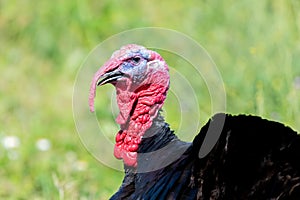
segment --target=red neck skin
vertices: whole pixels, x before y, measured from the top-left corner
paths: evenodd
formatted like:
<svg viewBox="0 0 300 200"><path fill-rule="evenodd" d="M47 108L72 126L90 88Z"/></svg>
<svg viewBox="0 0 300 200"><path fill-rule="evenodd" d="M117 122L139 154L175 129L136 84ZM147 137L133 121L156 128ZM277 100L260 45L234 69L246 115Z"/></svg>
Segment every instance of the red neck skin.
<svg viewBox="0 0 300 200"><path fill-rule="evenodd" d="M120 113L116 119L116 121L120 126L121 130L117 133L116 138L116 142L114 150L114 154L117 159L123 159L125 165L135 167L137 167L137 152L138 148L143 136L147 130L151 127L153 120L157 115L159 110L162 106L165 99L168 88L165 84L147 84L142 86L138 88L132 92L118 88L117 89L117 99Z"/></svg>

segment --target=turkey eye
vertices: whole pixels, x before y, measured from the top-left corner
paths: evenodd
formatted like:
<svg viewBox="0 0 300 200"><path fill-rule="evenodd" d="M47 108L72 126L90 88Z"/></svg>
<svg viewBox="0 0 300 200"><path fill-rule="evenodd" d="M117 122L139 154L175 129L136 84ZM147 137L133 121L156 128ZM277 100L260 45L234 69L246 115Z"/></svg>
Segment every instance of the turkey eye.
<svg viewBox="0 0 300 200"><path fill-rule="evenodd" d="M131 63L135 65L140 64L138 63L142 60L141 59L140 57L134 57L130 60L133 62Z"/></svg>

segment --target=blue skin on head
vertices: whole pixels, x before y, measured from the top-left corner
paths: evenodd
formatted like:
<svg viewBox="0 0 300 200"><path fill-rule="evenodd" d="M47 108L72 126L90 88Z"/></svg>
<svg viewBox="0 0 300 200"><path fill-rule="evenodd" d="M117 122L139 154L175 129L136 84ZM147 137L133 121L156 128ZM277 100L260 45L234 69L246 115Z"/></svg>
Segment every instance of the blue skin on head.
<svg viewBox="0 0 300 200"><path fill-rule="evenodd" d="M143 50L141 50L137 52L130 52L130 54L126 56L130 58L128 59L127 59L120 65L119 70L130 77L131 81L136 85L141 83L145 78L145 77L147 74L147 63L149 58L149 54Z"/></svg>

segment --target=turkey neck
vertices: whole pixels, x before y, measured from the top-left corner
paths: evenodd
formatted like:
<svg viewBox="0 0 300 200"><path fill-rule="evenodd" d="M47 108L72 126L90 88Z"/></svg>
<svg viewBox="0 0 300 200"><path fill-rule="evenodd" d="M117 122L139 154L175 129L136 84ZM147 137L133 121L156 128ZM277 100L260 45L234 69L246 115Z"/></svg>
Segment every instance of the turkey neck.
<svg viewBox="0 0 300 200"><path fill-rule="evenodd" d="M162 148L166 145L168 144L175 139L177 139L177 137L174 133L169 127L169 124L164 121L164 119L159 112L157 116L153 121L152 126L147 130L142 139L137 152L140 153L145 153L152 152L158 150Z"/></svg>
<svg viewBox="0 0 300 200"><path fill-rule="evenodd" d="M120 111L116 121L120 126L121 130L117 133L116 138L116 142L114 152L115 157L119 159L123 159L125 165L133 167L137 167L137 152L142 139L146 132L149 130L153 123L153 120L157 117L159 109L161 108L166 97L166 93L168 88L160 84L145 84L133 90L125 90L121 87L117 88L117 101Z"/></svg>
<svg viewBox="0 0 300 200"><path fill-rule="evenodd" d="M135 172L144 174L148 172L159 173L159 170L164 168L168 166L175 161L179 159L190 146L192 144L179 140L174 133L174 131L169 128L169 124L166 123L159 112L157 116L153 121L152 126L147 130L142 139L138 149L138 167Z"/></svg>

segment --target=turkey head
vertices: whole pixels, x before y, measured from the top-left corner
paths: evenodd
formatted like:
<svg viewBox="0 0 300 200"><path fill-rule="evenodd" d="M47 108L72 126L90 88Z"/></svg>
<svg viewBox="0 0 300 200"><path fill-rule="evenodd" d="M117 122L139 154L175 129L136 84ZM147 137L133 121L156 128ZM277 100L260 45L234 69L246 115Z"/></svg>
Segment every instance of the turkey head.
<svg viewBox="0 0 300 200"><path fill-rule="evenodd" d="M115 157L119 159L123 159L125 165L133 167L137 167L137 151L142 138L145 133L151 126L153 121L157 116L159 111L163 105L169 86L169 72L167 64L159 54L153 51L146 49L145 47L133 44L129 44L114 52L111 57L95 74L91 84L90 90L89 103L91 112L94 112L94 100L96 93L96 87L109 83L113 84L115 86L117 95L117 102L120 112L115 121L120 125L120 130L116 136L116 142L114 150Z"/></svg>

